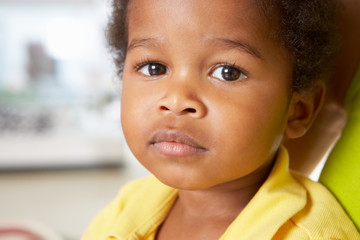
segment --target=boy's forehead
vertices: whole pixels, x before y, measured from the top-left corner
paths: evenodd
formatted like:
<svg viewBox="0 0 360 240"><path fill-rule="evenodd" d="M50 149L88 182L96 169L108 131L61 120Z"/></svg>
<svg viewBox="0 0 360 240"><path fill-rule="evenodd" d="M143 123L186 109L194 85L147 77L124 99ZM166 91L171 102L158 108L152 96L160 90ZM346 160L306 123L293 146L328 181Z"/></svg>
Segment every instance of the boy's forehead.
<svg viewBox="0 0 360 240"><path fill-rule="evenodd" d="M221 38L227 38L227 34L233 38L235 33L241 35L250 33L255 37L263 37L268 34L268 29L265 25L265 21L263 16L257 7L254 0L214 0L210 1L206 0L131 0L128 12L128 22L129 34L133 34L137 32L144 33L149 32L155 35L157 30L172 30L176 27L178 32L187 29L194 34L201 34L205 39L212 35Z"/></svg>
<svg viewBox="0 0 360 240"><path fill-rule="evenodd" d="M157 47L167 45L167 46L182 42L183 51L187 51L186 47L194 48L194 46L204 44L209 47L217 47L235 49L248 53L261 60L268 58L275 60L273 55L283 56L288 54L279 44L270 38L270 30L264 16L258 7L255 0L214 0L210 1L206 0L132 0L129 9L128 15L129 43L128 47L130 51L135 47L139 46L144 47ZM186 43L192 43L187 46Z"/></svg>
<svg viewBox="0 0 360 240"><path fill-rule="evenodd" d="M166 22L155 22L162 17L167 17L173 21L177 20L179 25L190 24L188 25L210 28L216 22L220 24L226 24L236 28L240 27L236 24L244 21L253 26L258 28L264 24L264 17L257 6L256 0L210 0L131 0L128 9L129 22L134 21L138 23L142 21L150 21L154 24L159 24L163 26ZM131 14L136 14L136 18L131 18Z"/></svg>

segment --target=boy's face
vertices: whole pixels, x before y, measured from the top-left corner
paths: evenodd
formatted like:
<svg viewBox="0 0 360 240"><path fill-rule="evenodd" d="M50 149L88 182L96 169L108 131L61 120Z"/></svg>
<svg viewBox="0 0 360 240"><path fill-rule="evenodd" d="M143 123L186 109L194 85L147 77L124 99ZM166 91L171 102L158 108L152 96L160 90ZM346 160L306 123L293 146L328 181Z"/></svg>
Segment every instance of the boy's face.
<svg viewBox="0 0 360 240"><path fill-rule="evenodd" d="M122 125L126 139L133 153L142 164L163 182L171 186L182 189L204 189L247 177L264 167L269 166L281 143L287 123L291 93L290 89L292 72L291 61L287 58L286 51L268 37L268 31L252 0L235 0L219 1L197 0L131 0L128 21L129 27L129 46L124 68L122 102Z"/></svg>

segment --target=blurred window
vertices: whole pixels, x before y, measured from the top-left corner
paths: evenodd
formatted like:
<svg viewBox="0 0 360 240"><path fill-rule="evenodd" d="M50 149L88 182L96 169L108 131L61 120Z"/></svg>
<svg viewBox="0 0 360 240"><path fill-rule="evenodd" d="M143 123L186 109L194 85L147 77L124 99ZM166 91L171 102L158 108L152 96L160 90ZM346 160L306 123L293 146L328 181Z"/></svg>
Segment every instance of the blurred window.
<svg viewBox="0 0 360 240"><path fill-rule="evenodd" d="M0 170L7 170L25 168L74 167L116 165L121 162L123 140L121 135L119 111L119 96L120 88L110 56L107 51L104 30L106 26L108 11L107 1L101 0L0 0Z"/></svg>

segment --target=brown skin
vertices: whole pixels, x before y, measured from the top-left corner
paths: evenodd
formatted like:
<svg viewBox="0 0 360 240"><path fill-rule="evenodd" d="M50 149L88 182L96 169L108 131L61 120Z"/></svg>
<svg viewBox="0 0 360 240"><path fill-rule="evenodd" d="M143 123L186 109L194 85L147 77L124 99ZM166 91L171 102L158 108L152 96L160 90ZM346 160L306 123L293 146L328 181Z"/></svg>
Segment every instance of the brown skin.
<svg viewBox="0 0 360 240"><path fill-rule="evenodd" d="M334 75L330 81L327 88L327 94L325 100L324 105L312 127L303 137L293 140L286 141L285 144L289 151L291 158L290 167L294 170L308 176L318 164L325 154L337 140L340 135L342 130L346 123L346 114L343 107L347 91L356 72L360 63L360 1L356 0L342 0L345 7L339 20L339 26L342 36L342 42L341 47L336 59Z"/></svg>
<svg viewBox="0 0 360 240"><path fill-rule="evenodd" d="M252 0L209 1L205 0L131 0L128 15L129 43L123 75L122 112L122 126L129 147L140 162L162 182L179 190L178 198L168 216L158 232L157 239L218 239L255 194L270 172L275 155L285 135L291 139L303 134L310 126L318 111L324 87L321 83L317 84L314 92L292 93L291 88L292 63L286 50L268 37L267 27L254 6ZM225 69L239 73L234 81L228 81L222 73ZM234 41L238 42L235 48Z"/></svg>

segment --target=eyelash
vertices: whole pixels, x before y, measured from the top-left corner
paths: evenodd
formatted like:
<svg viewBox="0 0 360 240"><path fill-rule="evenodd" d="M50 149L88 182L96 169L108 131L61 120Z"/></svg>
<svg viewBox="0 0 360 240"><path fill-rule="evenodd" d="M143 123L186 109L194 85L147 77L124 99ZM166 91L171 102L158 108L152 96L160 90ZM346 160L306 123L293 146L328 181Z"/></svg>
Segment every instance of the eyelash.
<svg viewBox="0 0 360 240"><path fill-rule="evenodd" d="M236 62L235 62L232 64L231 64L227 62L223 62L223 63L216 64L212 71L212 72L218 67L229 67L234 68L240 71L246 76L248 76L248 71L245 70L241 67L236 64Z"/></svg>
<svg viewBox="0 0 360 240"><path fill-rule="evenodd" d="M147 58L146 58L140 61L135 63L133 67L135 71L139 71L140 69L148 64L155 63L164 65L166 65L161 62Z"/></svg>

